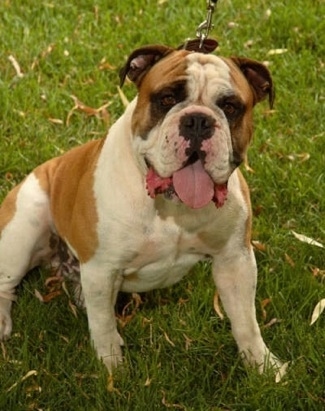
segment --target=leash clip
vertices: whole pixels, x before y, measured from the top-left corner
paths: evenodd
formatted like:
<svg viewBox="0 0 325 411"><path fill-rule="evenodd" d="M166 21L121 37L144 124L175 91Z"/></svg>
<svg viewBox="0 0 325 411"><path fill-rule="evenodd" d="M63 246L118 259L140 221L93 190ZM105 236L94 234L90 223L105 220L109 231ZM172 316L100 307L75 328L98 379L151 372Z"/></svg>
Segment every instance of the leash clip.
<svg viewBox="0 0 325 411"><path fill-rule="evenodd" d="M210 31L213 27L212 21L212 17L216 4L218 0L207 0L207 16L205 20L197 27L196 32L196 39L187 39L184 44L180 45L177 49L184 49L189 51L198 52L206 54L213 52L218 46L217 40L208 37Z"/></svg>
<svg viewBox="0 0 325 411"><path fill-rule="evenodd" d="M203 48L204 41L206 40L208 36L210 31L214 26L212 22L212 16L216 5L218 0L207 0L207 16L205 20L197 27L196 36L199 40L200 41L199 46L199 50Z"/></svg>

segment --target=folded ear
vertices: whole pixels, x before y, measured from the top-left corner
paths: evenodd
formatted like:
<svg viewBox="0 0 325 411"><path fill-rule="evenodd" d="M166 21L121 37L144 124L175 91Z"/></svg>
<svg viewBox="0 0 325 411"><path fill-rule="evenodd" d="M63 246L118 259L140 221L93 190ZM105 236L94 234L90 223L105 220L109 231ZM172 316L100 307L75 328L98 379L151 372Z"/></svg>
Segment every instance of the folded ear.
<svg viewBox="0 0 325 411"><path fill-rule="evenodd" d="M266 66L261 63L257 61L245 58L237 57L231 57L231 60L237 65L244 75L249 83L253 91L254 95L254 104L258 103L264 99L268 96L269 103L271 108L272 108L275 96L272 78L270 73Z"/></svg>
<svg viewBox="0 0 325 411"><path fill-rule="evenodd" d="M123 68L121 69L119 74L120 78L120 85L123 86L126 76L138 86L139 86L144 76L154 64L158 62L162 58L174 50L174 49L161 45L150 45L137 49L132 52Z"/></svg>

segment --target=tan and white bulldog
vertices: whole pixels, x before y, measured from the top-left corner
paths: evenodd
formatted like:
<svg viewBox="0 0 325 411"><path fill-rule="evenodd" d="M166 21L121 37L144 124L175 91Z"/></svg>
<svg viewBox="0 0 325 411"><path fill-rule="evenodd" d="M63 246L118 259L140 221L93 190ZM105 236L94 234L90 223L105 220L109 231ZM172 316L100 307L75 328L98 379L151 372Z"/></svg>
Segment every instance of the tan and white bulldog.
<svg viewBox="0 0 325 411"><path fill-rule="evenodd" d="M34 267L70 254L73 260L80 262L80 277L92 340L99 356L110 371L122 361L121 346L123 342L117 330L114 308L118 292L142 292L172 285L182 279L194 264L209 257L212 261L212 274L231 324L233 334L242 356L247 363L258 366L260 371L280 364L264 344L255 314L256 264L251 244L251 211L249 191L243 176L237 168L244 158L252 135L252 111L255 104L267 97L272 101L273 95L272 80L268 70L259 62L241 58L227 58L153 45L134 50L121 72L121 83L127 75L138 87L138 95L110 130L106 139L89 142L39 166L8 194L0 209L0 339L6 339L12 331L11 306L16 297L15 289L26 273Z"/></svg>

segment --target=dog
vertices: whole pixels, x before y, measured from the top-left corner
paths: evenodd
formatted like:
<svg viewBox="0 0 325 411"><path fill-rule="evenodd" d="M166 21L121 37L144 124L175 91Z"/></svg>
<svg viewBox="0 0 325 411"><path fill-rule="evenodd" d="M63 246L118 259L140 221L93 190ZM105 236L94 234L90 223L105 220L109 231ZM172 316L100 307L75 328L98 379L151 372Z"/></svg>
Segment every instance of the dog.
<svg viewBox="0 0 325 411"><path fill-rule="evenodd" d="M257 61L236 57L227 58L159 45L150 45L134 50L120 72L121 85L128 78L136 85L138 93L122 115L110 129L106 138L88 142L40 165L7 195L0 209L0 339L7 339L12 332L11 307L16 298L15 289L27 272L39 265L61 260L67 255L78 271L93 345L110 373L122 362L122 339L118 333L114 309L118 292L145 292L157 288L168 287L181 280L194 264L202 260L211 259L213 277L225 310L231 322L232 332L243 360L262 371L270 367L280 367L280 362L268 349L262 338L255 314L256 263L251 244L251 228L252 218L249 189L238 167L245 157L253 133L252 116L253 107L266 98L273 102L273 82L268 69Z"/></svg>

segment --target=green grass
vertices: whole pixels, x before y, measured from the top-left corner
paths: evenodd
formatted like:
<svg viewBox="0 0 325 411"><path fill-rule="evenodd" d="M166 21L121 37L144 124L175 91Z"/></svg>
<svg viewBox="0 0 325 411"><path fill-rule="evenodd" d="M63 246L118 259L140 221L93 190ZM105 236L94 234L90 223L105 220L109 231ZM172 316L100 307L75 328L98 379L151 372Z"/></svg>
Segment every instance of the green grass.
<svg viewBox="0 0 325 411"><path fill-rule="evenodd" d="M198 265L191 275L175 287L146 294L135 316L121 330L125 343L125 367L114 379L115 392L107 390L107 375L91 349L85 313L79 311L76 319L64 294L43 305L34 296L35 288L46 294L44 282L48 272L35 270L19 288L19 301L13 309L14 328L12 338L0 347L0 410L153 410L176 409L199 411L214 410L322 410L325 406L325 314L311 327L309 323L314 306L325 295L324 278L312 276L315 268L325 271L325 250L297 241L292 234L293 230L325 243L325 132L324 128L325 42L324 5L322 1L261 1L225 0L219 2L214 19L215 27L213 33L220 41L219 53L223 55L238 54L268 62L275 81L277 95L274 113L269 113L266 104L257 107L255 115L255 136L249 154L249 162L255 173L244 171L251 187L254 213L254 239L265 245L265 250L256 252L259 270L257 297L257 314L266 342L282 360L291 362L287 377L277 385L272 376L245 369L238 357L228 320L221 321L214 312L212 303L214 291L209 265ZM90 107L97 108L109 102L108 112L110 125L122 112L123 106L117 91L118 69L131 51L138 46L150 43L163 43L176 46L195 34L196 27L205 17L205 1L122 1L87 0L58 2L24 0L2 0L0 8L0 198L38 164L78 144L105 134L108 125L101 119L75 109L67 125L67 117L74 106L73 95ZM19 78L9 58L11 54L16 60L25 76ZM134 94L134 88L127 84L123 90L130 99ZM266 317L262 314L261 303L268 298L273 299L266 307ZM282 54L267 54L273 49L288 49ZM280 320L272 326L263 328L273 318ZM120 311L126 303L126 296L121 296Z"/></svg>

